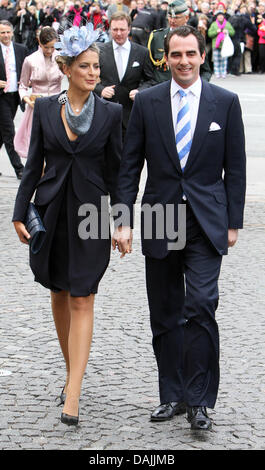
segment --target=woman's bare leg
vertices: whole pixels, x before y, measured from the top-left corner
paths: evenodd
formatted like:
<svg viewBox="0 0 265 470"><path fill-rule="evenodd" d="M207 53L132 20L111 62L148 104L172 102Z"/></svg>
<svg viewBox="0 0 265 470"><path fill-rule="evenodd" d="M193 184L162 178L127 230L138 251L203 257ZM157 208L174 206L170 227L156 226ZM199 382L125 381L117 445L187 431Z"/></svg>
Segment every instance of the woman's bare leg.
<svg viewBox="0 0 265 470"><path fill-rule="evenodd" d="M74 416L78 415L79 400L83 376L86 368L89 356L92 339L93 329L93 321L94 295L92 294L87 297L68 297L71 318L68 341L69 364L70 370L69 379L65 404L63 409L63 413Z"/></svg>
<svg viewBox="0 0 265 470"><path fill-rule="evenodd" d="M62 291L57 293L51 292L51 303L53 315L54 320L59 341L60 345L64 358L66 366L66 380L65 382L66 388L68 384L69 378L69 372L70 368L68 348L68 344L70 325L70 318L69 297L69 293L65 291Z"/></svg>

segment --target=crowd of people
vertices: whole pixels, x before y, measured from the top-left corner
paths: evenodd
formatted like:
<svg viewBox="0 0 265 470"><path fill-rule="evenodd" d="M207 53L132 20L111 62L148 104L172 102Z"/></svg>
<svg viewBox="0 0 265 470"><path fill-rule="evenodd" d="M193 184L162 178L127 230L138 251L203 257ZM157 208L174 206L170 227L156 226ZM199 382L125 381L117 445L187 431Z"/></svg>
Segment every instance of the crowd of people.
<svg viewBox="0 0 265 470"><path fill-rule="evenodd" d="M91 21L96 29L100 29L101 33L98 42L106 42L110 40L109 25L111 15L117 11L123 11L129 14L132 22L130 35L132 41L147 46L151 31L168 27L167 12L171 1L145 0L55 0L19 0L15 3L10 0L1 0L0 13L0 19L10 20L14 27L14 42L26 44L30 54L38 49L38 41L37 37L41 28L45 26L50 26L60 32L73 25L81 26ZM218 71L217 76L221 75L216 64L220 59L216 45L217 29L221 29L218 41L226 31L231 35L234 47L234 53L229 59L226 67L229 72L236 75L243 73L265 73L265 2L253 0L224 0L220 2L216 0L187 0L188 14L188 24L196 27L205 36L210 67Z"/></svg>

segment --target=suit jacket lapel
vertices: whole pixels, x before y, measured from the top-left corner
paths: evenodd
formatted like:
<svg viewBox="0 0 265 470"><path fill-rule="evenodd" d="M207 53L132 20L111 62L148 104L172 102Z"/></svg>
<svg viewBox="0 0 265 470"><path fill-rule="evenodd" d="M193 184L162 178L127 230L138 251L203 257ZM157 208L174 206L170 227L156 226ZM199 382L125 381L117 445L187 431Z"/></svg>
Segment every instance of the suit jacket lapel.
<svg viewBox="0 0 265 470"><path fill-rule="evenodd" d="M6 75L5 68L4 59L1 46L0 47L0 76L2 80L6 80Z"/></svg>
<svg viewBox="0 0 265 470"><path fill-rule="evenodd" d="M19 82L20 76L20 75L22 67L22 57L21 50L17 47L15 43L13 43L14 52L15 56L16 66L17 79Z"/></svg>
<svg viewBox="0 0 265 470"><path fill-rule="evenodd" d="M182 172L176 148L176 143L175 136L172 119L171 99L170 92L170 80L164 84L159 93L153 99L153 109L156 122L163 141L168 152L168 154L177 170L180 172Z"/></svg>
<svg viewBox="0 0 265 470"><path fill-rule="evenodd" d="M202 80L202 88L199 107L196 126L192 142L191 148L185 168L184 173L189 169L192 164L196 159L199 153L205 139L209 131L210 123L212 122L214 113L216 108L216 104L215 99L210 86L208 83Z"/></svg>
<svg viewBox="0 0 265 470"><path fill-rule="evenodd" d="M68 153L72 154L72 149L67 136L61 116L61 106L58 100L58 95L55 95L50 98L49 106L49 110L47 118L49 122L51 128L60 146L62 145Z"/></svg>

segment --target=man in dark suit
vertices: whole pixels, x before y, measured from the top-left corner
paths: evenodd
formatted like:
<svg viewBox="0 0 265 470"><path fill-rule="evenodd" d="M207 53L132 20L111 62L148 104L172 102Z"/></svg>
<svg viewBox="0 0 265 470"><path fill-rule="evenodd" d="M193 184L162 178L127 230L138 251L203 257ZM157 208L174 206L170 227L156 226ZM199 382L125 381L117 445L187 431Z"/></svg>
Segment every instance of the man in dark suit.
<svg viewBox="0 0 265 470"><path fill-rule="evenodd" d="M113 40L102 45L100 52L100 66L101 72L100 77L101 81L96 87L95 92L100 96L108 100L119 103L123 105L123 136L125 132L135 96L139 91L149 87L155 83L153 80L152 66L148 54L147 48L129 41L128 38L130 31L130 18L125 12L117 12L112 15L110 22L110 32Z"/></svg>
<svg viewBox="0 0 265 470"><path fill-rule="evenodd" d="M12 42L13 34L13 25L5 19L0 22L0 149L3 143L4 143L10 160L18 179L21 179L23 171L23 166L19 156L14 148L14 134L15 136L14 120L18 106L20 101L19 97L18 88L22 66L24 60L27 54L27 48L23 45L17 44Z"/></svg>
<svg viewBox="0 0 265 470"><path fill-rule="evenodd" d="M205 45L202 35L191 26L182 26L169 33L165 42L166 59L172 74L172 80L160 84L137 95L128 126L118 184L118 200L129 208L130 220L116 219L117 226L113 238L113 248L117 247L123 256L131 251L133 218L133 206L136 199L141 171L146 157L148 175L142 202L153 216L160 208L160 217L154 228L142 209L142 247L146 260L146 279L154 350L158 365L160 397L160 405L151 415L152 421L164 421L184 412L187 405L187 417L192 429L209 430L212 424L207 412L207 407L213 408L217 397L219 382L219 337L215 314L218 303L218 280L222 258L237 241L238 229L242 228L245 193L245 151L244 132L239 101L237 95L202 80L199 76L199 69L205 58ZM174 227L174 233L170 234L168 226ZM159 237L155 235L155 229L159 229ZM166 227L161 237L161 226Z"/></svg>

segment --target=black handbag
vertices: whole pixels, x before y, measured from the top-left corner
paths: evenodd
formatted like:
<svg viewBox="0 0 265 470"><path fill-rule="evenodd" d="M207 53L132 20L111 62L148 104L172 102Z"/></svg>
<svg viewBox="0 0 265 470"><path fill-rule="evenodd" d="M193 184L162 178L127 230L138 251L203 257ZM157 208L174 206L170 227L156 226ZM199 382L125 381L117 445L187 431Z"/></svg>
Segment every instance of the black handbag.
<svg viewBox="0 0 265 470"><path fill-rule="evenodd" d="M45 236L46 231L42 221L34 203L30 202L26 215L25 222L25 226L31 237L29 241L30 249L33 254L37 254L40 250L43 244Z"/></svg>

